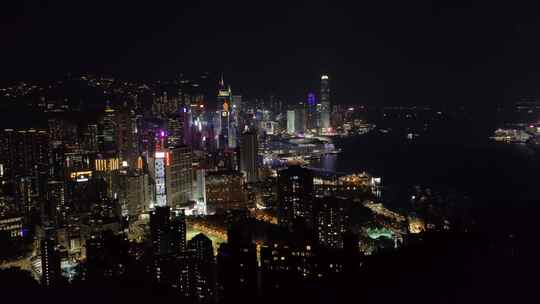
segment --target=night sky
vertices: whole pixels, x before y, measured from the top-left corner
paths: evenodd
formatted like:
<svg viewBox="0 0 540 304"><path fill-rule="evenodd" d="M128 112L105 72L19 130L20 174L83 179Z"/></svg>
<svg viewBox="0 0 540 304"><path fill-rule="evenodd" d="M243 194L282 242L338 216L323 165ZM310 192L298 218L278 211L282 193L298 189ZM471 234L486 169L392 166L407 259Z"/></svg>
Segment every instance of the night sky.
<svg viewBox="0 0 540 304"><path fill-rule="evenodd" d="M540 90L540 11L538 5L497 1L474 2L464 1L237 1L87 1L12 1L16 4L0 4L1 27L0 78L5 81L55 78L67 72L96 72L134 79L173 78L181 72L223 72L235 91L249 95L278 94L292 100L302 98L311 90L316 89L321 73L328 73L332 81L333 100L338 103L464 105L486 106L508 102L521 95L538 95Z"/></svg>

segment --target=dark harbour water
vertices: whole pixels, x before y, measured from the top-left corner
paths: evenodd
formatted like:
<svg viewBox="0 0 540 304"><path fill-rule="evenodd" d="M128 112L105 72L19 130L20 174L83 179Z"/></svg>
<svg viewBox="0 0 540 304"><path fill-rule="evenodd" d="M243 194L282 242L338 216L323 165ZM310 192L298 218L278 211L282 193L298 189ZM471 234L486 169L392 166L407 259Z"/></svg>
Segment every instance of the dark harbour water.
<svg viewBox="0 0 540 304"><path fill-rule="evenodd" d="M540 152L536 152L525 145L511 145L491 142L486 134L476 134L464 132L455 133L451 132L441 136L436 134L421 136L413 140L407 140L404 134L392 133L385 134L375 131L362 136L335 139L334 143L343 150L339 155L326 156L312 166L348 173L363 171L382 177L384 186L383 201L390 201L394 204L406 204L405 195L401 197L395 193L407 193L415 185L421 185L444 191L453 191L469 198L478 220L491 227L514 230L528 229L537 214L540 201Z"/></svg>

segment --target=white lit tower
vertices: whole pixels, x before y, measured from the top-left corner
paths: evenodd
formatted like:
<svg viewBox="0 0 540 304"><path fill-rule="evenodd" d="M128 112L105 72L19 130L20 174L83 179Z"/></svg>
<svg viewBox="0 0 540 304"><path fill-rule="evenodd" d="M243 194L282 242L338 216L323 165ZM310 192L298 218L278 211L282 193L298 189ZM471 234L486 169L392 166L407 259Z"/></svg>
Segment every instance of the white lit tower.
<svg viewBox="0 0 540 304"><path fill-rule="evenodd" d="M331 109L330 98L330 90L329 79L328 75L322 75L321 78L320 104L320 124L319 126L322 130L324 132L328 131L329 128L331 128L330 121L330 113Z"/></svg>

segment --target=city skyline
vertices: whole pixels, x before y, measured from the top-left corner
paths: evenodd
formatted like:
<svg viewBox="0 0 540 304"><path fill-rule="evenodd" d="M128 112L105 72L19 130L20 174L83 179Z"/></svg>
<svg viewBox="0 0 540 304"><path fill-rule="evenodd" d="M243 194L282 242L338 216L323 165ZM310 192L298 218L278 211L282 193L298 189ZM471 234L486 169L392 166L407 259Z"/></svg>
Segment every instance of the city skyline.
<svg viewBox="0 0 540 304"><path fill-rule="evenodd" d="M242 303L534 303L534 273L538 249L535 225L540 209L538 179L540 168L540 45L536 6L458 1L401 1L338 3L334 1L269 2L219 1L153 3L22 1L0 8L2 46L0 57L0 299L35 303L126 302L215 304Z"/></svg>

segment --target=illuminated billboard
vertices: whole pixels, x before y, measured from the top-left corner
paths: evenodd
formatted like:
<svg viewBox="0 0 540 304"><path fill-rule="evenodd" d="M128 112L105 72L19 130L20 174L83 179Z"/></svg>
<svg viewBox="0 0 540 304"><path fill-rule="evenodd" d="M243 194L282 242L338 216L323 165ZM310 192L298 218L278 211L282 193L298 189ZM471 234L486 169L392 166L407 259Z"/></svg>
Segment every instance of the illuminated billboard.
<svg viewBox="0 0 540 304"><path fill-rule="evenodd" d="M168 153L162 152L155 152L155 173L156 195L156 206L166 206L167 202L166 189L165 174L165 168L166 160Z"/></svg>

